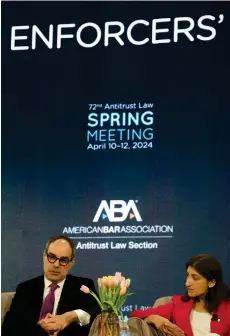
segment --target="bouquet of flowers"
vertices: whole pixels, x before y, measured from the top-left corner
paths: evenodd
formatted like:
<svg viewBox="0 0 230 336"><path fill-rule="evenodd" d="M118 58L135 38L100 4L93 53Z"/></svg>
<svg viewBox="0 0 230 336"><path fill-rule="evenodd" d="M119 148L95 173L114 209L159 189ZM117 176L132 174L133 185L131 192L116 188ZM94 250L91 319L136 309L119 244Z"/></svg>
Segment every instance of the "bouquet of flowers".
<svg viewBox="0 0 230 336"><path fill-rule="evenodd" d="M120 309L124 304L128 296L134 294L128 292L131 281L129 278L124 278L120 272L116 272L114 276L103 276L102 278L98 278L97 283L98 281L98 287L99 297L87 287L83 285L80 290L87 294L91 294L97 301L103 313L104 312L111 313L115 313L117 317L121 316L123 321L123 315Z"/></svg>

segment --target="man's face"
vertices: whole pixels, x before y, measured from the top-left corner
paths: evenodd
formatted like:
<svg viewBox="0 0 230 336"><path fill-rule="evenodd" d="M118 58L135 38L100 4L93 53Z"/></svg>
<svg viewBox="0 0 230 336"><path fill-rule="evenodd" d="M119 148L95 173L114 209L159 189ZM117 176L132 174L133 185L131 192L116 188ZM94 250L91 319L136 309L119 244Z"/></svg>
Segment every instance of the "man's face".
<svg viewBox="0 0 230 336"><path fill-rule="evenodd" d="M186 286L187 288L189 298L190 297L197 297L205 295L208 289L214 286L215 286L215 281L209 281L195 270L195 269L189 266L187 270Z"/></svg>
<svg viewBox="0 0 230 336"><path fill-rule="evenodd" d="M52 242L49 246L47 252L45 250L43 256L44 269L44 273L47 279L53 282L60 282L65 279L67 275L72 267L74 262L74 260L73 260L68 263L68 261L72 259L72 251L70 246L68 242L62 239ZM55 261L56 258L61 258L61 261L57 260ZM66 264L67 263L68 264L64 266L60 264Z"/></svg>

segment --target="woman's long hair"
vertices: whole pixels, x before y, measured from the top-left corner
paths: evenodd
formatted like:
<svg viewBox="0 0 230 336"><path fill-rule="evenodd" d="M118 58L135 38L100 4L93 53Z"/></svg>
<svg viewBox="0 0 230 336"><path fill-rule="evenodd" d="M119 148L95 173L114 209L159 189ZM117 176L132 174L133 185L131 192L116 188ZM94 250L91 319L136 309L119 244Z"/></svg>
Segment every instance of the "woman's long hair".
<svg viewBox="0 0 230 336"><path fill-rule="evenodd" d="M224 283L223 278L222 268L220 264L216 258L210 255L206 254L202 254L191 258L186 264L186 271L189 266L193 268L201 275L209 281L215 280L215 284L212 288L208 288L208 290L205 296L205 307L209 313L215 312L217 308L221 302L230 299L230 288ZM187 293L181 298L184 302L188 301L192 298L190 298ZM195 300L199 301L199 298L195 298Z"/></svg>

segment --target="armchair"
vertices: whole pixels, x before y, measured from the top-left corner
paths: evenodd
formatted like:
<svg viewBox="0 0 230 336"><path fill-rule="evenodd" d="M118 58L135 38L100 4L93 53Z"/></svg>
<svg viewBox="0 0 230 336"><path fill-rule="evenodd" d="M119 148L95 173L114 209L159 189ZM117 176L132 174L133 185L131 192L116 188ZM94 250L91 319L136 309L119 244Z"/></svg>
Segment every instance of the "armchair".
<svg viewBox="0 0 230 336"><path fill-rule="evenodd" d="M7 312L9 311L12 300L14 296L15 292L5 292L1 293L1 325L2 325L4 318Z"/></svg>

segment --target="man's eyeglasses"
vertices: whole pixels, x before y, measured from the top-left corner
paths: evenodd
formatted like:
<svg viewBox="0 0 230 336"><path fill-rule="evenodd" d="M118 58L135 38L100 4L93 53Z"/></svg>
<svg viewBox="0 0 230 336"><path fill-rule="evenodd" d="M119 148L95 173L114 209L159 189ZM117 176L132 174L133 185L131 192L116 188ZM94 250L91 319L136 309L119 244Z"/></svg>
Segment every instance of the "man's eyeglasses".
<svg viewBox="0 0 230 336"><path fill-rule="evenodd" d="M50 253L46 253L48 261L51 263L55 263L58 259L60 265L62 266L66 266L71 262L73 258L71 259L70 259L67 257L62 257L60 258L56 257L56 255Z"/></svg>

